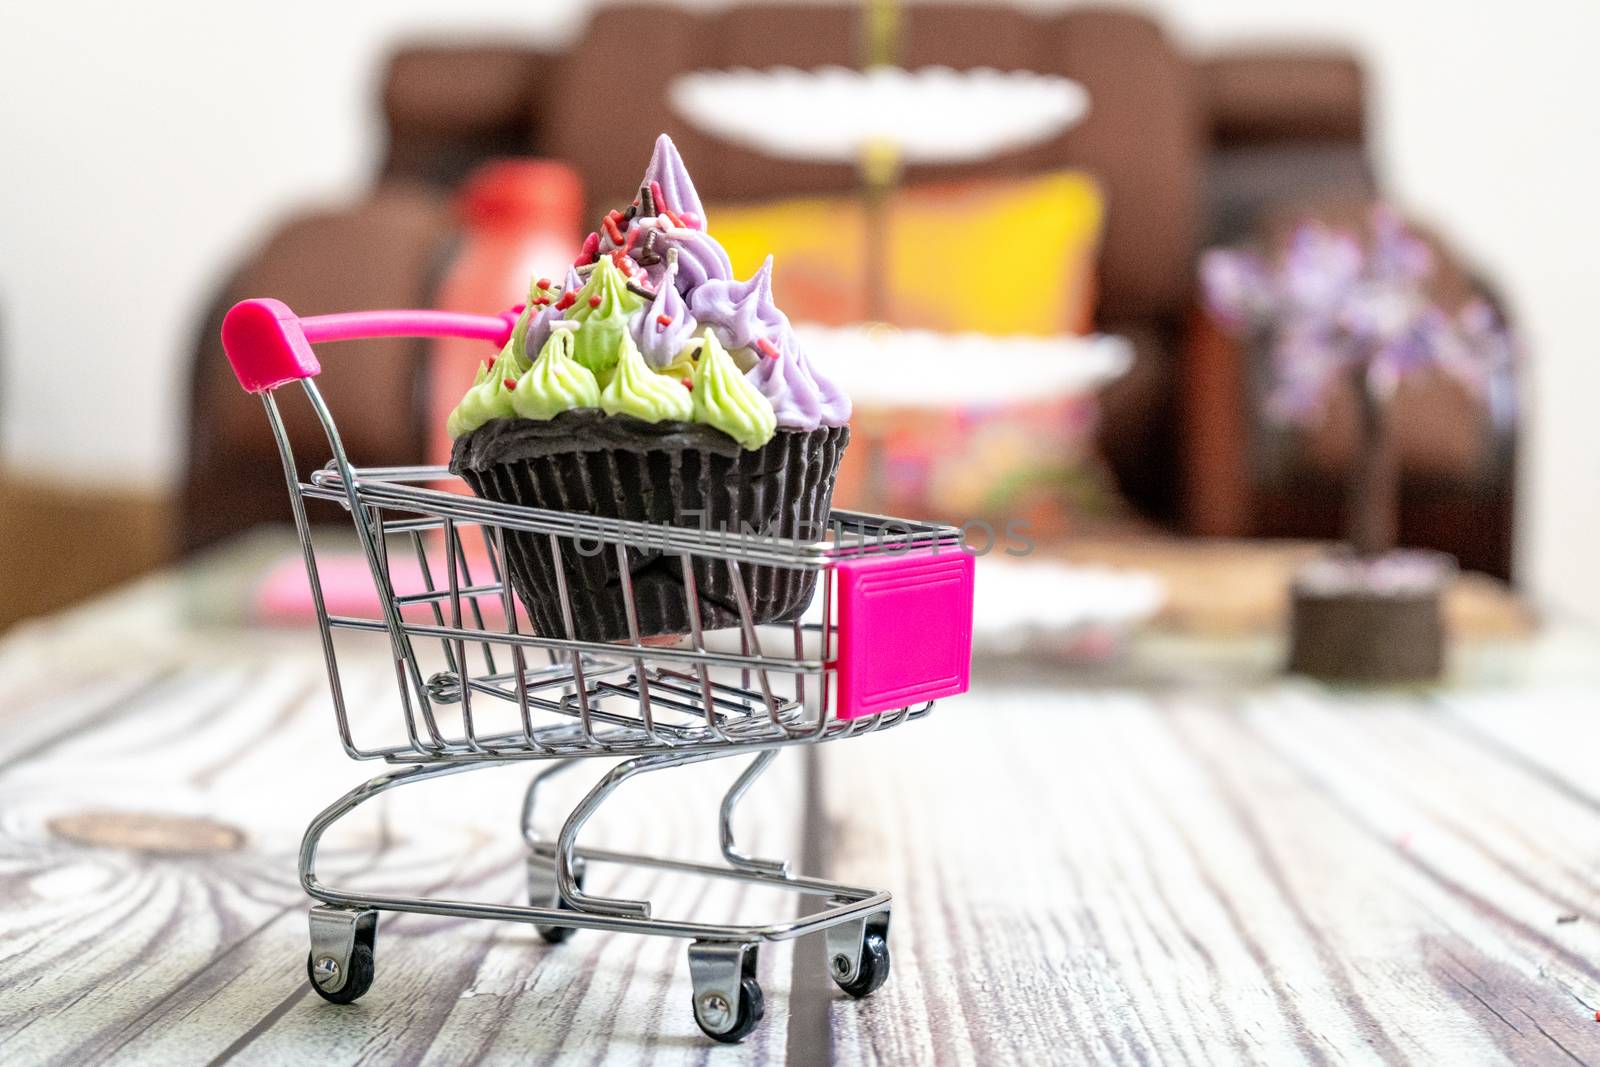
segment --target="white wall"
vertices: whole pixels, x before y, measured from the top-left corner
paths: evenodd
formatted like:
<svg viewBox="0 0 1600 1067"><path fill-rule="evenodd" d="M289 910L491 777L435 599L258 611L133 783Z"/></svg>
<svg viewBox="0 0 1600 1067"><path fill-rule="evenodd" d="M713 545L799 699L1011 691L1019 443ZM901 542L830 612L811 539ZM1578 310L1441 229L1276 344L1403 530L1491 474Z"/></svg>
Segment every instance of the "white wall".
<svg viewBox="0 0 1600 1067"><path fill-rule="evenodd" d="M305 200L347 197L364 184L378 147L372 100L380 63L395 38L422 33L470 38L498 31L521 41L561 40L580 24L587 0L459 0L447 6L422 0L233 0L200 4L12 0L0 12L0 457L9 464L102 484L169 486L178 464L181 368L194 325L220 273L272 219ZM1438 225L1503 283L1528 332L1533 353L1521 538L1525 574L1550 603L1600 618L1600 366L1593 322L1600 234L1599 5L1591 0L1528 0L1515 6L1361 0L1151 0L1173 31L1196 48L1248 40L1332 40L1363 52L1375 86L1374 132L1388 186L1408 209Z"/></svg>
<svg viewBox="0 0 1600 1067"><path fill-rule="evenodd" d="M473 0L455 5L469 14L427 16L442 5L424 0L236 0L155 4L58 0L9 0L0 11L0 341L5 376L0 401L0 454L10 463L100 482L170 485L178 463L182 368L196 323L221 276L253 239L288 209L309 199L352 196L372 170L377 145L375 90L385 52L397 36L436 29L469 37L501 32L532 39L562 28L548 12L565 10L570 25L579 13L574 0Z"/></svg>

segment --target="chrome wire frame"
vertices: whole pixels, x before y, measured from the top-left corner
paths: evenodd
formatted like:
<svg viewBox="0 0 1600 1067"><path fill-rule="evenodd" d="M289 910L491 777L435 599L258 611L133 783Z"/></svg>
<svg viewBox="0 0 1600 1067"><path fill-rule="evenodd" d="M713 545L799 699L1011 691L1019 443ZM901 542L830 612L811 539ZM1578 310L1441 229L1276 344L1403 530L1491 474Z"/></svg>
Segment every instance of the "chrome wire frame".
<svg viewBox="0 0 1600 1067"><path fill-rule="evenodd" d="M732 827L738 804L784 746L830 741L887 729L930 713L932 702L847 720L832 715L829 664L834 641L832 564L867 549L959 545L955 528L835 510L830 519L831 536L807 542L605 519L513 506L432 487L453 477L440 467L357 468L348 460L332 416L312 379L300 383L325 433L332 459L302 481L276 400L270 392L262 397L283 464L315 608L341 745L351 758L409 765L377 776L323 810L308 827L300 854L300 881L308 894L334 908L394 910L738 942L786 939L888 910L889 894L792 874L785 861L750 857L738 848ZM315 875L317 847L329 828L360 805L396 787L480 767L532 760L548 761L527 788L521 826L534 863L551 865L559 899L550 906L492 904L351 892L324 885ZM583 826L620 785L638 774L742 754L752 757L718 808L722 866L577 847ZM648 902L586 895L578 881L590 863L617 863L766 884L828 898L828 906L806 916L758 926L730 926L654 919ZM344 632L386 638L399 692L403 736L381 745L358 745L341 677L336 638ZM321 583L306 500L332 501L349 513L378 594L378 618L331 613ZM631 639L611 644L573 637L573 607L562 562L562 541L594 544L617 554ZM680 560L691 629L687 645L649 645L640 636L627 550L643 549ZM512 589L508 533L543 535L549 543L567 625L566 636L537 634ZM743 567L805 568L816 574L822 613L817 623L754 624ZM544 782L588 756L620 759L568 814L553 841L534 832L535 800ZM693 566L696 559L726 566L740 622L730 631L702 631ZM397 592L391 541L407 544L422 588ZM476 575L468 542L474 536L483 542ZM431 671L423 665L429 648L439 666Z"/></svg>
<svg viewBox="0 0 1600 1067"><path fill-rule="evenodd" d="M705 941L744 943L789 940L888 911L892 898L887 892L789 873L713 864L593 848L572 849L566 839L597 808L605 793L633 774L717 758L712 752L638 757L618 766L590 795L568 823L558 844L534 839L532 859L555 864L561 901L554 906L522 905L394 895L339 889L320 882L315 873L316 852L326 831L361 804L396 787L490 765L481 763L434 763L398 769L371 779L319 813L307 830L300 853L300 881L305 892L326 905L355 912L372 909L654 935ZM648 902L589 897L576 888L573 869L576 864L611 864L751 883L827 898L828 906L816 912L760 924L723 924L654 917ZM542 774L565 765L554 762Z"/></svg>

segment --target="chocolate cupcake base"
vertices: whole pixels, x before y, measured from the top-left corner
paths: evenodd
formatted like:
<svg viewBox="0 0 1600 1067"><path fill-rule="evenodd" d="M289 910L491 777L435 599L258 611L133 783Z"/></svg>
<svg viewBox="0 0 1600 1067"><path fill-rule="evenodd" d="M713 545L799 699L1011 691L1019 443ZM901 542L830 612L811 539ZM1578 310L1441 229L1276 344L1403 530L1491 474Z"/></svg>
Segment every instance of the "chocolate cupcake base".
<svg viewBox="0 0 1600 1067"><path fill-rule="evenodd" d="M679 422L652 423L593 411L569 411L549 420L497 419L456 440L450 466L483 499L555 511L701 530L809 540L820 537L826 526L835 476L848 436L848 427L780 431L762 448L747 451L724 434L705 425ZM572 635L583 641L616 641L630 638L620 560L614 544L558 537L560 561L572 607ZM676 552L629 546L625 551L641 637L686 633L691 629L682 559ZM551 541L548 535L506 531L511 582L541 636L568 635ZM739 573L756 624L792 620L804 610L814 593L816 571L743 563ZM735 626L741 623L731 569L725 560L694 554L690 562L703 630Z"/></svg>

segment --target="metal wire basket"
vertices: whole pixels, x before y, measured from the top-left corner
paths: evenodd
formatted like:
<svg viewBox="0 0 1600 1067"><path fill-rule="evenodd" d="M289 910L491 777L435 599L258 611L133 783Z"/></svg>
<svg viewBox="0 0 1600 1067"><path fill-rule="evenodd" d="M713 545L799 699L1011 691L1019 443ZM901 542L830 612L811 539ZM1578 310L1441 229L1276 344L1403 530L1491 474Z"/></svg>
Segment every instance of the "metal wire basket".
<svg viewBox="0 0 1600 1067"><path fill-rule="evenodd" d="M783 748L878 732L927 715L937 698L965 691L970 651L973 564L955 528L835 510L825 534L812 542L626 521L495 503L452 490L450 472L439 467L363 468L352 464L316 383L315 342L403 335L472 337L503 344L515 319L428 312L370 312L301 319L276 300L237 304L223 324L224 346L243 387L261 397L282 459L319 628L340 740L348 756L407 765L372 779L323 810L307 829L300 855L300 882L313 898L308 978L321 997L343 1004L362 996L373 982L376 915L383 909L531 923L551 943L588 928L688 938L696 1022L713 1039L737 1042L757 1024L764 1008L754 969L758 944L825 931L833 977L844 991L864 997L887 978L890 894L792 874L785 862L749 857L736 844L731 824L739 801ZM318 845L329 828L361 804L397 786L518 759L546 763L528 787L522 813L530 904L479 903L345 891L322 883L315 874ZM743 754L752 758L718 807L722 865L577 847L584 824L622 783L642 773ZM649 902L590 895L583 890L587 866L600 863L639 866L759 883L826 898L821 910L761 925L723 925L655 918ZM372 617L329 611L306 503L331 500L348 512L379 596ZM577 640L564 562L572 552L617 554L631 639L612 643ZM385 736L357 738L339 656L344 637L386 640L394 665L399 711ZM627 554L641 549L677 557L690 633L667 644L640 637ZM566 633L537 633L511 587L508 537L547 539ZM818 593L809 615L758 625L744 578L756 566L814 571ZM543 782L588 756L618 760L571 811L553 841L534 831L535 801ZM274 390L298 381L327 438L331 459L302 479ZM725 567L739 625L703 629L694 574Z"/></svg>

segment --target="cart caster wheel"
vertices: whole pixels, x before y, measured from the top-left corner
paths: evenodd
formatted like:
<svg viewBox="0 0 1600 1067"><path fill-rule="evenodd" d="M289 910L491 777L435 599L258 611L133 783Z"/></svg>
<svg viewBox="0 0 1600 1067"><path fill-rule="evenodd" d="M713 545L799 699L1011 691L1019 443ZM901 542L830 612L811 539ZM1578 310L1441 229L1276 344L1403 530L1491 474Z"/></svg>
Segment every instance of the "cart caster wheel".
<svg viewBox="0 0 1600 1067"><path fill-rule="evenodd" d="M704 1033L715 1041L731 1044L741 1043L754 1029L764 1017L764 999L760 985L754 978L745 977L740 980L740 1002L738 1010L729 1023L729 1014L726 999L718 994L712 993L694 997L694 1013L696 1022ZM718 1025L725 1025L726 1029L714 1029Z"/></svg>
<svg viewBox="0 0 1600 1067"><path fill-rule="evenodd" d="M764 998L756 975L757 945L697 941L690 944L688 955L693 988L692 1007L696 1023L707 1036L721 1043L738 1043L751 1033L764 1016Z"/></svg>
<svg viewBox="0 0 1600 1067"><path fill-rule="evenodd" d="M337 991L329 992L319 983L319 978L331 981L337 972L337 963L329 956L318 957L314 950L307 957L307 973L311 988L327 1001L336 1004L351 1004L361 997L371 988L375 975L375 957L372 947L359 941L353 947L344 984Z"/></svg>
<svg viewBox="0 0 1600 1067"><path fill-rule="evenodd" d="M562 898L556 885L554 863L535 856L528 860L529 893L531 906L572 910L570 905ZM577 931L577 927L535 924L535 931L542 940L551 945L557 945L566 941ZM585 871L580 860L575 866L575 880L580 892L585 886Z"/></svg>
<svg viewBox="0 0 1600 1067"><path fill-rule="evenodd" d="M884 935L877 931L870 931L865 934L855 977L847 981L840 975L848 973L849 961L845 956L835 956L830 965L833 978L842 991L854 998L866 997L879 989L890 976L891 960L887 941Z"/></svg>
<svg viewBox="0 0 1600 1067"><path fill-rule="evenodd" d="M318 905L309 910L311 950L307 960L307 974L312 988L328 1002L346 1004L356 1001L370 989L375 975L375 940L378 912L371 909L349 909Z"/></svg>

